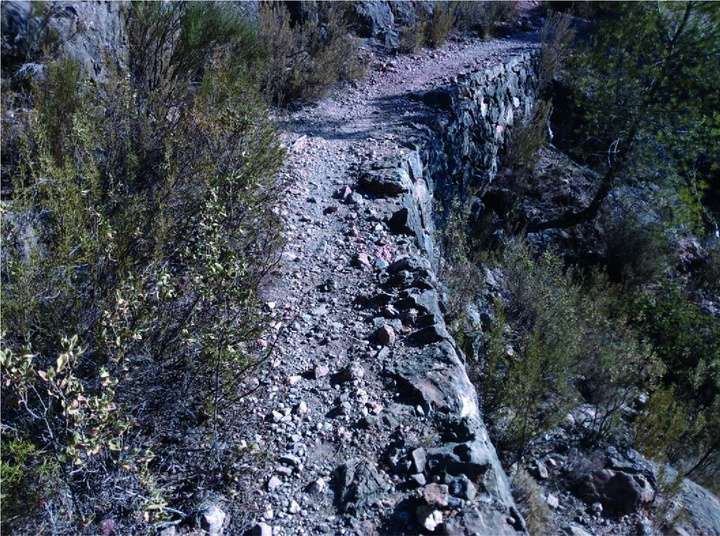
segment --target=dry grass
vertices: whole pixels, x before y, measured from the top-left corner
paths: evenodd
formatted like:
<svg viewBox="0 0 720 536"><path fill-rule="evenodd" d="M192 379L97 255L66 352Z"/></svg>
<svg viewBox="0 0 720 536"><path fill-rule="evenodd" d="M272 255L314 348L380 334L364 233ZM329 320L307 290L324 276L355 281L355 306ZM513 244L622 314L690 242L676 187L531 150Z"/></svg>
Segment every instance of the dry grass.
<svg viewBox="0 0 720 536"><path fill-rule="evenodd" d="M441 47L446 41L455 24L455 13L450 4L445 2L439 2L435 4L431 23L428 29L427 40L430 45L434 47Z"/></svg>
<svg viewBox="0 0 720 536"><path fill-rule="evenodd" d="M516 473L512 481L512 490L513 497L520 512L525 519L529 534L536 535L552 534L556 532L551 510L543 496L543 490L528 472L521 467Z"/></svg>

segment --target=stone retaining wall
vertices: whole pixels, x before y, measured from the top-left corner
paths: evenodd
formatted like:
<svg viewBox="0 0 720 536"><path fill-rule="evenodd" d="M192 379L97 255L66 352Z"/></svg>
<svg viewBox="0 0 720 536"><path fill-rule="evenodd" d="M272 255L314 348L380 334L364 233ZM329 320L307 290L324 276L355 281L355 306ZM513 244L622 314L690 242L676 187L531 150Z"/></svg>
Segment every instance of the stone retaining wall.
<svg viewBox="0 0 720 536"><path fill-rule="evenodd" d="M463 201L482 194L495 177L513 129L531 113L535 98L536 51L525 51L488 70L461 77L454 86L415 95L418 100L436 108L434 123L414 151L381 162L359 182L369 190L374 186L402 197L402 207L387 220L392 232L414 236L425 258L401 260L387 269L391 279L399 273L408 273L403 279L410 280L419 275L434 281L431 265L437 265L440 256L432 238L456 200ZM445 527L447 534L498 534L525 530L521 517L516 511L508 482L479 412L476 393L465 369L465 357L447 331L443 318L440 294L433 288L426 290L410 288L404 291L412 306L427 312L428 326L414 335L422 335L421 350L399 360L394 367L396 377L435 419L438 429L444 430L445 445L427 452L430 473L444 473L468 479L481 485L481 491L488 497L482 508L476 500L470 507L461 508Z"/></svg>

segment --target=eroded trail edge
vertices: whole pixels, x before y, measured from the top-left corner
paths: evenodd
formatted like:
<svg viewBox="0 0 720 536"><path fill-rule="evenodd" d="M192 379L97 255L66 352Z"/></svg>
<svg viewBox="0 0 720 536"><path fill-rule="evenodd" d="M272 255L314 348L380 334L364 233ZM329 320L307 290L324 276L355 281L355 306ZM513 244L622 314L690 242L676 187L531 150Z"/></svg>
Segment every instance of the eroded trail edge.
<svg viewBox="0 0 720 536"><path fill-rule="evenodd" d="M257 467L245 519L260 534L512 534L525 532L524 522L514 506L508 483L480 416L475 390L466 373L463 355L446 329L441 287L434 270L441 258L433 240L436 224L454 199L471 200L490 183L512 128L531 112L535 93L535 45L509 39L489 42L467 40L450 44L446 49L375 62L368 78L355 87L339 90L314 107L295 112L285 123L291 185L284 215L287 241L276 284L268 290L268 305L275 314L279 342L262 383L246 403L254 407L252 420L253 440L266 457Z"/></svg>

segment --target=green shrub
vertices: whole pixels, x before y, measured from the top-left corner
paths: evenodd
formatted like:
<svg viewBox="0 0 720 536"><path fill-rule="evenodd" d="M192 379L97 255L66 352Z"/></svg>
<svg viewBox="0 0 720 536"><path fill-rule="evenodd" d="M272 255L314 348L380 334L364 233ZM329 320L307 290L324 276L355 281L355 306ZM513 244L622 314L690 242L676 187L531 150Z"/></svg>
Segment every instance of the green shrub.
<svg viewBox="0 0 720 536"><path fill-rule="evenodd" d="M27 13L11 22L5 20L6 10L2 10L2 22L4 38L2 45L2 83L18 87L25 87L29 81L35 78L42 78L43 72L42 59L50 57L56 59L64 43L53 22L68 17L65 12L66 6L60 3L46 2L32 2ZM19 29L11 28L12 23L22 23L25 28ZM15 30L23 36L19 39L10 36ZM73 35L67 35L67 39L72 39Z"/></svg>
<svg viewBox="0 0 720 536"><path fill-rule="evenodd" d="M495 320L487 336L485 358L478 365L477 373L479 394L483 409L490 422L495 444L511 463L520 459L530 442L556 425L577 402L577 395L570 382L576 372L581 339L575 304L578 288L564 272L561 260L548 252L535 260L530 249L520 242L513 242L505 249L499 262L506 280L506 293L502 302L496 304Z"/></svg>
<svg viewBox="0 0 720 536"><path fill-rule="evenodd" d="M593 418L586 425L586 439L594 443L617 430L624 430L625 426L621 419L625 410L633 407L637 398L646 390L653 389L666 369L649 345L641 339L628 322L617 310L619 306L617 293L604 275L592 274L586 276L584 291L578 302L581 313L582 347L578 369L580 376L576 382L584 399L596 407Z"/></svg>
<svg viewBox="0 0 720 536"><path fill-rule="evenodd" d="M644 409L643 413L634 424L635 440L635 446L646 455L653 459L665 462L670 455L672 448L677 449L680 445L680 440L689 428L686 404L677 398L674 387L666 388L660 386L650 397Z"/></svg>
<svg viewBox="0 0 720 536"><path fill-rule="evenodd" d="M701 264L694 272L693 276L698 286L716 294L720 294L720 242L717 241L708 247Z"/></svg>
<svg viewBox="0 0 720 536"><path fill-rule="evenodd" d="M339 81L349 81L363 76L367 67L367 59L361 52L359 39L349 35L344 13L348 6L343 3L322 3L318 4L319 25L311 20L291 26L288 9L281 3L263 3L260 8L259 19L260 39L267 51L267 63L261 78L263 87L276 103L283 104L292 100L309 100L322 97L331 86Z"/></svg>
<svg viewBox="0 0 720 536"><path fill-rule="evenodd" d="M540 151L547 143L547 135L549 119L552 109L552 103L548 101L537 101L533 106L530 116L526 121L518 125L513 131L506 153L503 165L520 183L524 183L540 157Z"/></svg>
<svg viewBox="0 0 720 536"><path fill-rule="evenodd" d="M623 209L623 215L615 218L609 216L604 219L604 240L607 272L613 280L624 283L629 287L647 284L657 280L661 276L667 265L668 241L659 225L640 223L630 212Z"/></svg>
<svg viewBox="0 0 720 536"><path fill-rule="evenodd" d="M640 331L653 345L660 358L667 367L666 382L676 385L683 391L679 396L686 399L690 395L704 406L710 406L719 392L717 385L715 368L720 361L720 327L715 318L689 299L681 286L674 282L664 281L658 286L639 291L634 294L628 304L628 314Z"/></svg>
<svg viewBox="0 0 720 536"><path fill-rule="evenodd" d="M664 369L650 348L641 342L618 310L618 298L604 279L599 276L581 278L579 273L565 269L562 260L551 252L537 254L523 242L517 241L508 245L495 261L504 278L502 298L495 303L495 320L485 335L484 345L474 369L479 395L495 443L502 456L511 463L521 458L528 444L553 428L583 399L595 406L595 418L583 423L586 440L594 443L623 428L622 415L643 389L654 386Z"/></svg>
<svg viewBox="0 0 720 536"><path fill-rule="evenodd" d="M473 360L477 357L477 345L480 332L480 328L475 320L468 317L468 309L474 307L476 302L482 291L483 278L475 245L466 228L466 217L469 211L468 206L457 203L450 209L448 218L440 236L440 244L442 248L442 263L437 275L447 286L447 304L449 325L454 338L469 358Z"/></svg>
<svg viewBox="0 0 720 536"><path fill-rule="evenodd" d="M720 445L717 440L720 429L720 328L717 319L692 302L678 284L666 281L661 285L638 292L627 302L628 314L639 331L651 344L667 369L662 379L663 387L655 391L643 416L635 429L640 446L652 456L662 459L667 459L688 476L717 490L717 477L720 472ZM663 434L655 438L656 432Z"/></svg>
<svg viewBox="0 0 720 536"><path fill-rule="evenodd" d="M442 46L446 41L455 24L455 14L450 2L435 2L433 10L432 17L428 26L426 40L429 45L436 48Z"/></svg>
<svg viewBox="0 0 720 536"><path fill-rule="evenodd" d="M245 19L240 10L217 2L141 2L133 4L129 19L128 34L134 87L143 93L144 98L164 100L169 108L185 101L189 94L192 85L200 81L210 59L218 47L233 55L238 63L238 73L261 68L262 55L256 33Z"/></svg>
<svg viewBox="0 0 720 536"><path fill-rule="evenodd" d="M220 448L224 443L219 422L235 397L238 383L264 354L255 352L253 343L267 327L259 292L260 285L278 257L281 224L275 210L285 187L276 174L284 156L267 110L246 67L255 61L254 51L245 59L236 45L253 35L227 26L205 27L207 21L235 20L231 5L158 4L133 10L131 25L131 80L117 77L97 92L88 92L77 66L65 59L49 63L47 80L33 90L34 107L16 120L9 174L10 191L3 201L2 406L3 477L33 483L34 468L58 467L37 477L47 482L43 513L34 512L31 504L18 504L14 522L47 527L54 533L80 533L104 511L115 511L116 530L129 533L149 532L153 524L166 518L184 480L206 487L222 486L231 453ZM12 450L19 440L34 458L31 464ZM180 436L182 457L164 438ZM212 437L217 449L211 457L201 437ZM173 459L172 481L162 463ZM159 58L143 53L138 46L159 52Z"/></svg>
<svg viewBox="0 0 720 536"><path fill-rule="evenodd" d="M37 446L27 439L20 437L11 438L11 434L5 434L2 443L2 462L0 466L0 481L2 488L1 498L3 510L2 528L6 530L12 530L23 521L24 516L37 516L46 500L54 495L53 488L61 484L58 464L56 460L39 452Z"/></svg>
<svg viewBox="0 0 720 536"><path fill-rule="evenodd" d="M429 17L427 9L420 8L416 20L412 25L400 28L400 51L404 53L412 53L426 45L436 48L441 47L446 41L455 26L457 7L454 2L436 2Z"/></svg>

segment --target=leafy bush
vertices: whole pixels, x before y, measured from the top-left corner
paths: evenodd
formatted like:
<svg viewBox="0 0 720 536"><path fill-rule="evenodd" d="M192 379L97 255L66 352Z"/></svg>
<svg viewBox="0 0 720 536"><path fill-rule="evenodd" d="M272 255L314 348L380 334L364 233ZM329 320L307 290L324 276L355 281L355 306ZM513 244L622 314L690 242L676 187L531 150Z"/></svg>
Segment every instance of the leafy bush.
<svg viewBox="0 0 720 536"><path fill-rule="evenodd" d="M266 325L258 288L278 256L280 222L275 209L284 188L276 173L284 156L249 66L257 60L254 49L238 57L255 38L247 25L230 26L238 20L230 4L155 4L134 7L129 29L132 64L131 80L116 77L100 92L87 92L79 67L67 59L49 63L47 79L33 90L34 108L15 120L11 164L7 168L11 190L2 202L3 220L2 380L4 385L2 411L3 479L43 490L44 513L33 511L32 504L4 502L3 523L47 525L53 533L77 533L104 512L114 511L125 532L148 532L150 525L171 515L166 509L182 479L161 483L167 436L181 437L186 452L200 452L196 438L211 435L218 447L223 444L218 422L236 395L237 383L261 355L253 344ZM213 457L173 457L174 471L209 486L222 484L228 454L218 449Z"/></svg>
<svg viewBox="0 0 720 536"><path fill-rule="evenodd" d="M318 24L309 20L292 26L287 8L281 3L263 3L260 8L259 21L260 39L267 51L268 58L265 70L261 76L263 88L278 103L282 104L292 100L308 100L320 97L336 82L352 80L361 77L367 68L367 60L360 51L360 40L349 35L343 12L349 7L343 3L319 3L318 14L322 23Z"/></svg>

